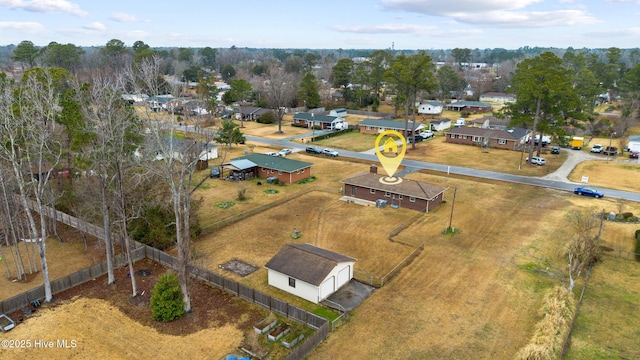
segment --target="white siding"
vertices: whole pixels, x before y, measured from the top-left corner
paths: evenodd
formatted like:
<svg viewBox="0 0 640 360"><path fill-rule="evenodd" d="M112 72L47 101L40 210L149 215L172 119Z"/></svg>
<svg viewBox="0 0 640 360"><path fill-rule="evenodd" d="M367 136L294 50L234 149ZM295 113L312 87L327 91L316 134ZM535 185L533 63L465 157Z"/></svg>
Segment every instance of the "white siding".
<svg viewBox="0 0 640 360"><path fill-rule="evenodd" d="M319 301L318 297L319 291L317 287L310 284L304 282L296 278L296 288L289 286L289 276L272 270L268 268L268 281L269 285L270 285L314 303L318 303Z"/></svg>

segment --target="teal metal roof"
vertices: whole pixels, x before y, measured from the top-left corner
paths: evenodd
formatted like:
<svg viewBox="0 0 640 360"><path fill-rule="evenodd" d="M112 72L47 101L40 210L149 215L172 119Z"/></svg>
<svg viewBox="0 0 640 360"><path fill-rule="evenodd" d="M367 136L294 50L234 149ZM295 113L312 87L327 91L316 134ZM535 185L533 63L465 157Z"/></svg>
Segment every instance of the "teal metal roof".
<svg viewBox="0 0 640 360"><path fill-rule="evenodd" d="M250 161L258 166L275 170L287 172L292 172L306 168L307 168L313 165L312 163L290 159L283 157L279 157L262 154L251 154L240 157L233 159L234 161L239 160L245 159Z"/></svg>

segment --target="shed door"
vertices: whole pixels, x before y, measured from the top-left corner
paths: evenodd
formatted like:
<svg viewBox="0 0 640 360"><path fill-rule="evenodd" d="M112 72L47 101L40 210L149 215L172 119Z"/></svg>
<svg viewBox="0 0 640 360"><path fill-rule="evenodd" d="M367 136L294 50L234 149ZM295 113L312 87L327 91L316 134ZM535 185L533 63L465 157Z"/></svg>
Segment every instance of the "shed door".
<svg viewBox="0 0 640 360"><path fill-rule="evenodd" d="M335 291L335 278L336 277L332 276L328 278L320 285L320 289L319 300L322 300L326 298L330 295Z"/></svg>
<svg viewBox="0 0 640 360"><path fill-rule="evenodd" d="M344 268L339 271L338 276L337 287L339 288L343 285L349 282L350 278L350 265L346 265Z"/></svg>

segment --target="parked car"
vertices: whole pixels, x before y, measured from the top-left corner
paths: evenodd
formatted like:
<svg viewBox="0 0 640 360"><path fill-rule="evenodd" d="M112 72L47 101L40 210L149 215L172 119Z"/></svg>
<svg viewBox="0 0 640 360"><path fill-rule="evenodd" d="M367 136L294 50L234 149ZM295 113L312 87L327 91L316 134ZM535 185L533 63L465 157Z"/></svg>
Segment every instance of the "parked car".
<svg viewBox="0 0 640 360"><path fill-rule="evenodd" d="M219 178L221 173L220 168L219 166L215 166L211 168L210 173L210 178Z"/></svg>
<svg viewBox="0 0 640 360"><path fill-rule="evenodd" d="M551 154L560 154L560 147L558 146L553 146L551 150Z"/></svg>
<svg viewBox="0 0 640 360"><path fill-rule="evenodd" d="M434 137L434 134L432 130L425 130L427 131L423 131L417 135L419 135L421 137L426 140L427 139Z"/></svg>
<svg viewBox="0 0 640 360"><path fill-rule="evenodd" d="M592 188L586 187L578 187L574 189L574 193L579 195L595 197L596 198L601 198L605 195L603 193L596 190Z"/></svg>
<svg viewBox="0 0 640 360"><path fill-rule="evenodd" d="M306 147L306 153L321 154L322 152L322 151L319 147L315 146L310 146Z"/></svg>
<svg viewBox="0 0 640 360"><path fill-rule="evenodd" d="M629 158L632 159L638 159L640 154L640 152L636 151L631 151L629 155Z"/></svg>
<svg viewBox="0 0 640 360"><path fill-rule="evenodd" d="M415 136L415 143L420 142L424 140L420 135L416 134ZM411 136L410 135L407 139L408 144L409 143L412 143L414 140L414 138Z"/></svg>
<svg viewBox="0 0 640 360"><path fill-rule="evenodd" d="M292 153L292 149L286 148L279 151L280 156L282 156L283 157Z"/></svg>
<svg viewBox="0 0 640 360"><path fill-rule="evenodd" d="M612 146L607 146L602 152L604 155L613 156L617 155L618 152L616 147Z"/></svg>
<svg viewBox="0 0 640 360"><path fill-rule="evenodd" d="M535 156L531 158L531 161L529 161L529 157L527 157L525 161L536 165L541 166L546 164L546 160L544 158L540 157L535 157Z"/></svg>
<svg viewBox="0 0 640 360"><path fill-rule="evenodd" d="M590 152L595 153L601 153L604 149L603 145L599 144L594 144L590 150Z"/></svg>
<svg viewBox="0 0 640 360"><path fill-rule="evenodd" d="M265 155L278 157L282 156L279 153L275 152L268 152L266 153L265 154Z"/></svg>
<svg viewBox="0 0 640 360"><path fill-rule="evenodd" d="M326 148L322 150L322 153L326 156L330 156L335 157L339 156L339 153L335 150L328 148Z"/></svg>

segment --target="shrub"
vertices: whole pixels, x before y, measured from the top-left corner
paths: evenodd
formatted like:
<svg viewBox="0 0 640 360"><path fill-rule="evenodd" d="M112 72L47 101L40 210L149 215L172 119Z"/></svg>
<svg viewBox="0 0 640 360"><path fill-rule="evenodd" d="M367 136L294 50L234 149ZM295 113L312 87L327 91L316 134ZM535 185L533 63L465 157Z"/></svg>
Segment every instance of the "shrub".
<svg viewBox="0 0 640 360"><path fill-rule="evenodd" d="M271 124L276 122L276 120L275 116L273 112L267 112L261 116L256 120L258 123L265 124Z"/></svg>
<svg viewBox="0 0 640 360"><path fill-rule="evenodd" d="M623 214L617 214L615 218L616 221L625 221L625 216L624 218Z"/></svg>
<svg viewBox="0 0 640 360"><path fill-rule="evenodd" d="M518 352L515 358L524 360L535 359L555 359L560 358L564 343L570 331L575 311L575 300L572 293L562 286L557 286L552 292L546 295L542 309L543 317L536 325L533 337L527 345Z"/></svg>
<svg viewBox="0 0 640 360"><path fill-rule="evenodd" d="M157 282L151 294L150 305L153 319L164 322L172 321L185 315L183 296L181 292L177 275L172 272L167 272L159 277Z"/></svg>
<svg viewBox="0 0 640 360"><path fill-rule="evenodd" d="M629 212L624 212L626 213L622 213L622 216L626 219L632 218L633 217L633 213Z"/></svg>

